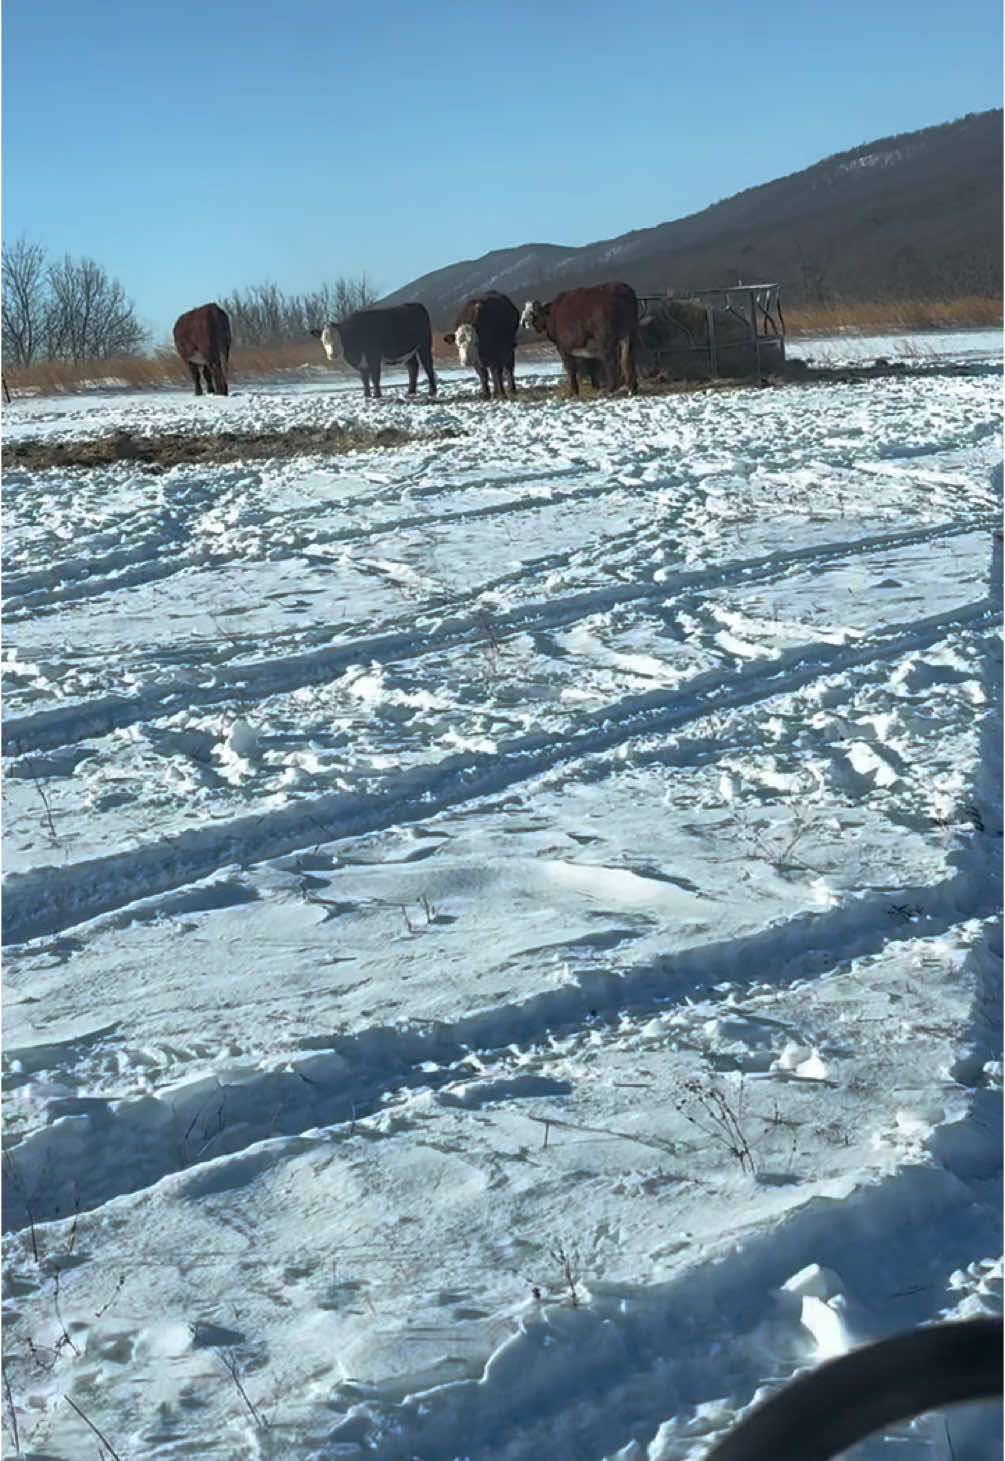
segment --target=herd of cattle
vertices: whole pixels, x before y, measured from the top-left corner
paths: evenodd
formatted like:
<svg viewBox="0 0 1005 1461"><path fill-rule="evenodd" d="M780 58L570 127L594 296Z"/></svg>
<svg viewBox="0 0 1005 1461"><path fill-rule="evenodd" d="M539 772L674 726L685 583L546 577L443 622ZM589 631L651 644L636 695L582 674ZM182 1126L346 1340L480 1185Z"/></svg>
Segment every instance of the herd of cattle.
<svg viewBox="0 0 1005 1461"><path fill-rule="evenodd" d="M492 290L465 303L446 342L456 346L460 362L476 370L484 397L490 397L490 378L497 398L515 394L514 361L517 332L526 327L548 337L556 347L567 373L571 392L578 395L580 370L585 371L593 386L616 390L622 383L632 395L638 390L635 355L638 333L638 302L634 291L627 283L611 282L562 292L549 302L528 301L521 312L505 294ZM400 305L362 310L337 323L331 322L311 332L320 341L330 362L343 358L360 373L365 396L381 397L380 374L384 364L405 364L410 396L416 392L420 364L428 381L430 396L437 390L432 351L432 331L428 312L420 302ZM226 373L231 345L229 316L214 302L182 314L174 325L175 348L192 373L196 394L228 394Z"/></svg>

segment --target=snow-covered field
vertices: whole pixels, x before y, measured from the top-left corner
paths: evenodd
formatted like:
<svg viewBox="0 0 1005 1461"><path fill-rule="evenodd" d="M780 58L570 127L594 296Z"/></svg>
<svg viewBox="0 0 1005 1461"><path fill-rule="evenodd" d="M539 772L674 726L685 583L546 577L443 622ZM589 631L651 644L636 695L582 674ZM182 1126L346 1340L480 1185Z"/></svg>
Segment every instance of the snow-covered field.
<svg viewBox="0 0 1005 1461"><path fill-rule="evenodd" d="M4 1431L30 1457L354 1458L394 1461L680 1461L701 1456L767 1386L857 1342L935 1318L1001 1310L1000 642L1001 336L987 334L916 339L910 358L968 361L970 373L620 399L482 404L472 375L446 370L438 400L367 402L349 377L242 387L225 400L169 392L16 400L4 417L5 439L281 428L336 419L403 425L420 436L399 450L151 471L132 465L5 473ZM924 1461L1000 1455L1000 1408L983 1406L919 1420L856 1454ZM898 355L899 341L816 342L796 353L824 361Z"/></svg>

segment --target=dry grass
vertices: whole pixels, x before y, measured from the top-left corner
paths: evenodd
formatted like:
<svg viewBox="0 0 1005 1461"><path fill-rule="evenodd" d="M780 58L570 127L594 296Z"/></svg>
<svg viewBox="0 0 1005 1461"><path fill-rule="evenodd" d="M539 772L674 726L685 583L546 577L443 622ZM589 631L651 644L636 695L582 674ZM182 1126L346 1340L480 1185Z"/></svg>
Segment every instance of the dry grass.
<svg viewBox="0 0 1005 1461"><path fill-rule="evenodd" d="M134 356L75 364L45 361L23 368L9 367L5 368L5 378L12 392L21 390L46 394L77 390L95 384L108 384L132 387L148 387L187 382L191 385L191 377L176 354L165 350L159 350L148 356Z"/></svg>
<svg viewBox="0 0 1005 1461"><path fill-rule="evenodd" d="M22 390L45 393L77 390L94 386L113 385L136 388L176 385L192 388L191 375L174 350L162 348L147 356L128 357L75 364L56 362L40 362L24 369L11 368L4 373L11 391ZM321 348L311 339L301 344L270 347L239 347L232 351L228 373L230 381L326 364Z"/></svg>
<svg viewBox="0 0 1005 1461"><path fill-rule="evenodd" d="M805 305L785 311L786 337L822 335L844 332L901 331L977 327L993 328L1002 325L1003 299L973 296L960 298L850 304Z"/></svg>
<svg viewBox="0 0 1005 1461"><path fill-rule="evenodd" d="M276 346L253 346L237 347L232 351L230 363L230 374L233 378L265 376L273 373L313 368L329 370L333 368L329 363L319 342L313 338L306 341ZM338 368L350 370L346 365Z"/></svg>
<svg viewBox="0 0 1005 1461"><path fill-rule="evenodd" d="M845 332L905 331L959 327L996 327L1002 323L1002 298L967 297L954 299L849 304L807 305L785 311L788 338ZM49 394L111 385L131 389L170 386L191 387L191 376L173 350L161 348L149 355L73 365L46 361L24 369L9 368L4 374L10 390ZM318 344L310 338L300 343L269 347L238 347L232 352L228 378L235 382L305 369L331 370ZM443 343L443 332L433 332L433 357L442 362L456 362L456 349ZM519 351L528 360L543 343L550 358L552 351L546 342L534 342Z"/></svg>

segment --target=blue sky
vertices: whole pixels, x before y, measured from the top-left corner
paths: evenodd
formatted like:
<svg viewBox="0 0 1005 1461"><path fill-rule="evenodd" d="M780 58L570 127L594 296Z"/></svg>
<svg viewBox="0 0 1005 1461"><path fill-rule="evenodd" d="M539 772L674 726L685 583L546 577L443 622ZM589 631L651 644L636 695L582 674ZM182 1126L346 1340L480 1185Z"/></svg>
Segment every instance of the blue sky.
<svg viewBox="0 0 1005 1461"><path fill-rule="evenodd" d="M1002 105L1001 0L864 0L674 5L671 0L508 0L501 6L445 0L352 0L169 0L10 0L3 8L3 237L10 243L23 232L57 255L92 256L121 281L144 323L163 339L180 310L266 279L298 292L340 275L366 275L385 293L430 270L497 248L532 241L577 245L678 217L859 143Z"/></svg>

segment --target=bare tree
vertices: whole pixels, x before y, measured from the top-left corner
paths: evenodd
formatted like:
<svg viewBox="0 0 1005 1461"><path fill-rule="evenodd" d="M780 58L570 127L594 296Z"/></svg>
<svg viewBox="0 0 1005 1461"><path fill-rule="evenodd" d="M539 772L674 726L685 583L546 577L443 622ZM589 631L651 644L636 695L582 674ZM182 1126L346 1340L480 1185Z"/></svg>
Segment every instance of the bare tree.
<svg viewBox="0 0 1005 1461"><path fill-rule="evenodd" d="M289 306L275 283L265 282L223 299L222 306L230 317L234 340L245 345L265 345L283 342L288 338L286 314Z"/></svg>
<svg viewBox="0 0 1005 1461"><path fill-rule="evenodd" d="M359 309L367 307L376 301L376 294L365 273L358 279L348 279L342 276L310 293L287 295L275 283L267 282L246 288L222 299L221 304L230 317L235 342L244 345L270 345L302 341L310 330L330 320L339 320Z"/></svg>
<svg viewBox="0 0 1005 1461"><path fill-rule="evenodd" d="M305 299L305 314L309 313L312 317L308 323L308 328L313 326L317 317L322 324L329 320L337 322L359 309L367 308L376 302L377 295L365 272L356 280L339 276L334 282L323 285L320 290Z"/></svg>
<svg viewBox="0 0 1005 1461"><path fill-rule="evenodd" d="M45 316L47 305L46 250L21 235L12 246L2 245L2 350L8 366L20 367L29 365L43 345Z"/></svg>
<svg viewBox="0 0 1005 1461"><path fill-rule="evenodd" d="M50 358L76 362L137 353L146 341L146 333L135 317L133 304L126 297L120 281L109 278L104 268L88 257L76 262L67 254L59 265L50 266L47 276L49 303L46 320L46 352Z"/></svg>

